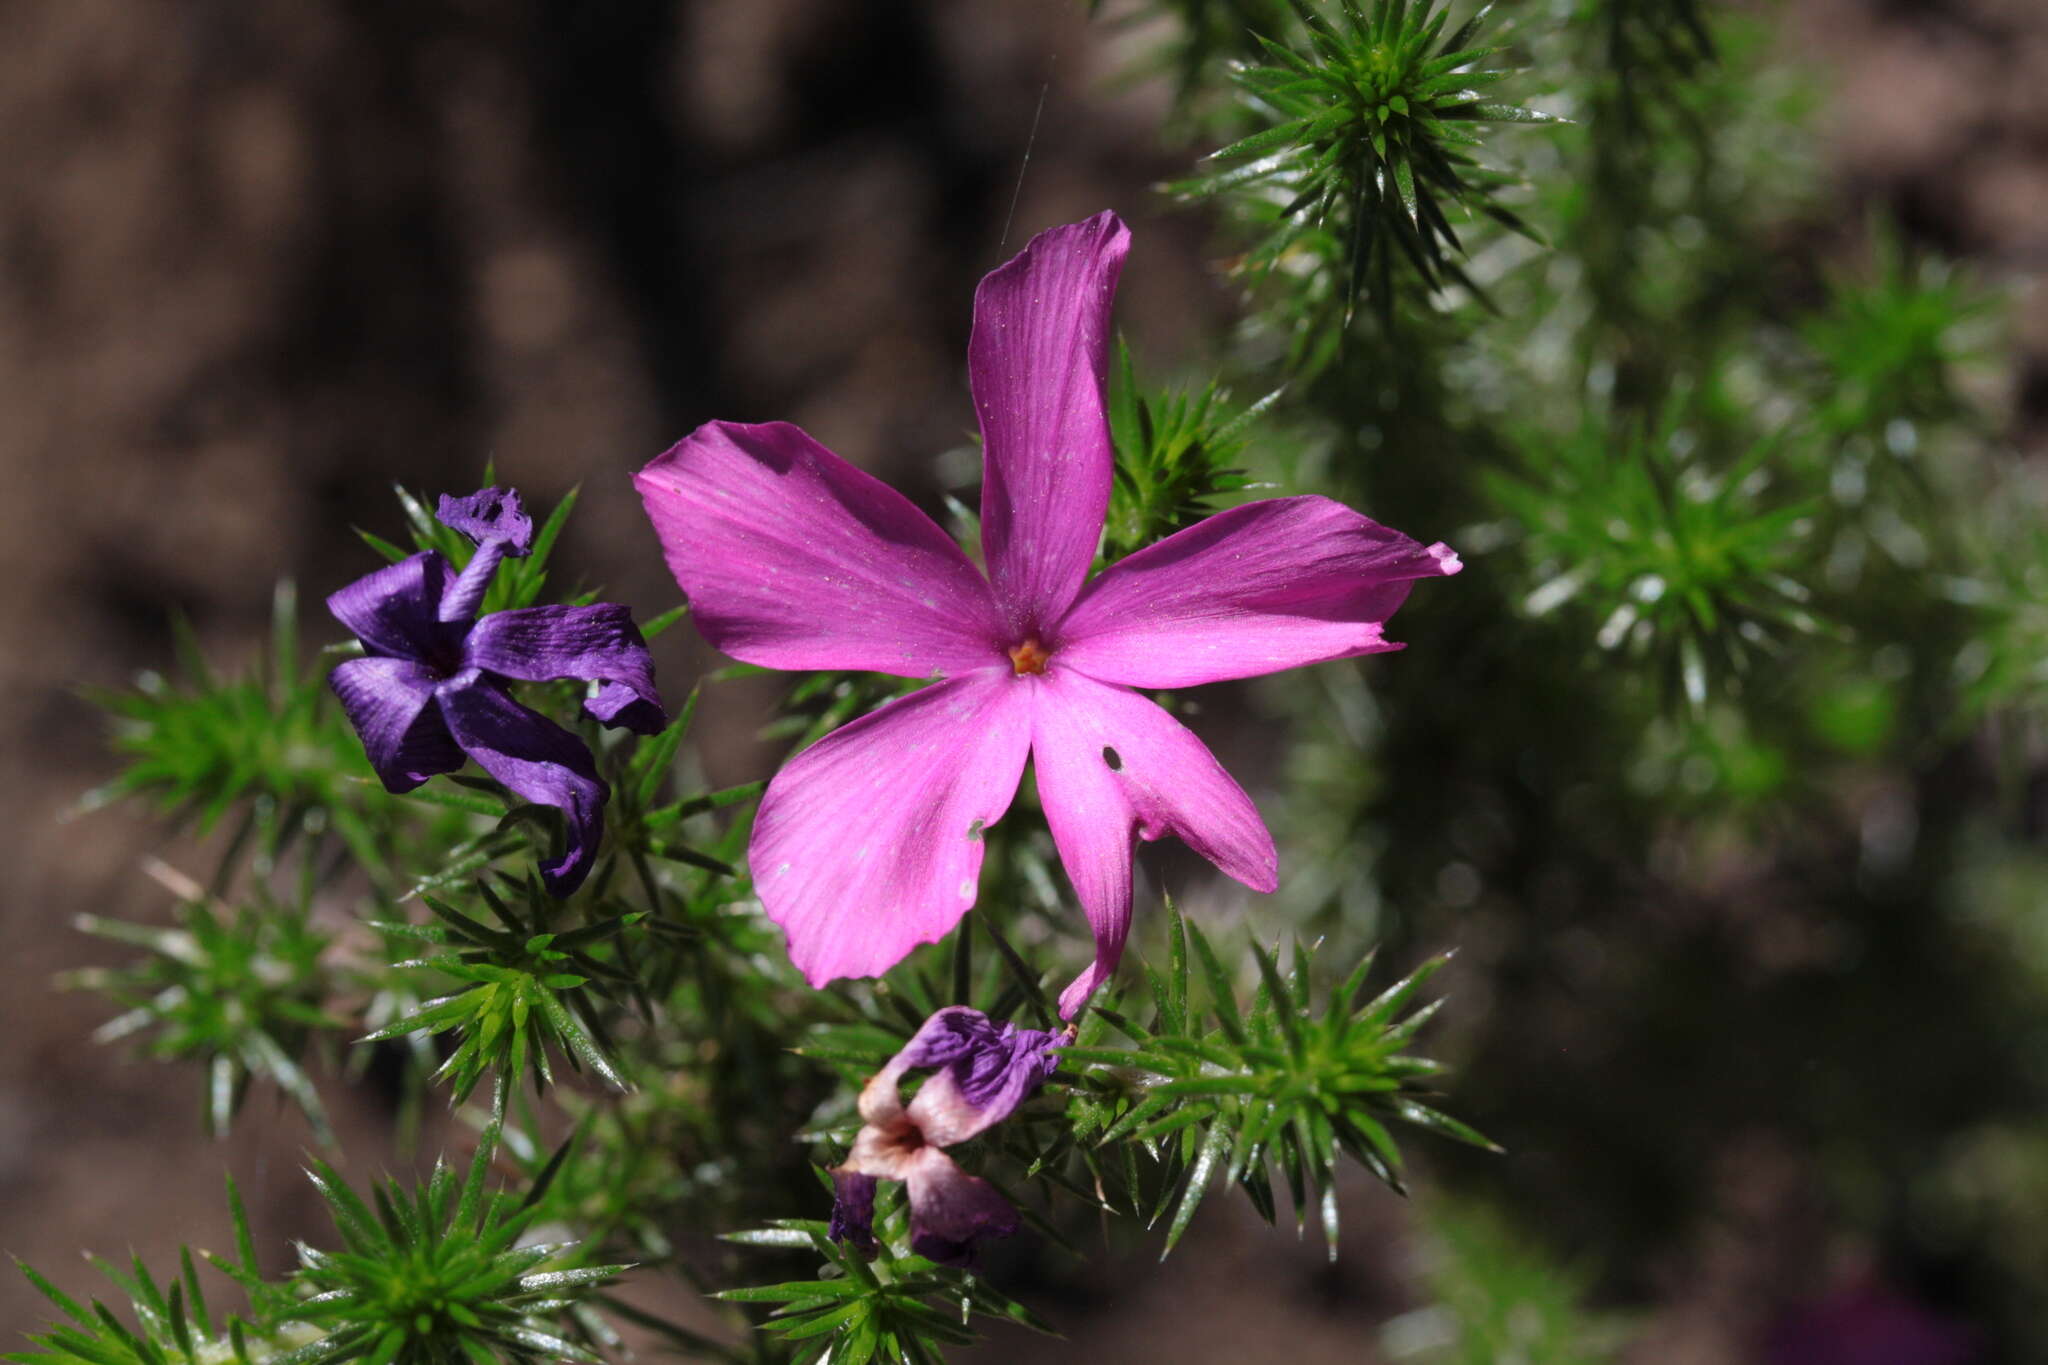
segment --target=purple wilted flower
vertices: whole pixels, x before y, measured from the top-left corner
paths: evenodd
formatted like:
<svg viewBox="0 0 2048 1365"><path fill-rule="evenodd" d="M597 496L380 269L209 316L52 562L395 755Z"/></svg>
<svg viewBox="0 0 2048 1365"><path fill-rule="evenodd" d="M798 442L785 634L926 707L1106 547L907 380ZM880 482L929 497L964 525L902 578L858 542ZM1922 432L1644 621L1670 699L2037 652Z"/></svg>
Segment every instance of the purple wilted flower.
<svg viewBox="0 0 2048 1365"><path fill-rule="evenodd" d="M1966 1365L1980 1356L1979 1334L1872 1277L1865 1277L1781 1320L1768 1335L1765 1353L1767 1365Z"/></svg>
<svg viewBox="0 0 2048 1365"><path fill-rule="evenodd" d="M1179 688L1400 648L1382 630L1417 578L1456 573L1460 561L1442 543L1426 547L1327 498L1302 495L1230 508L1116 563L1088 582L1114 477L1104 389L1111 303L1130 234L1112 213L1043 233L978 287L968 368L983 435L982 539L987 576L911 502L788 424L707 423L645 468L635 481L700 631L724 653L767 668L868 670L940 681L839 729L789 762L766 790L749 850L757 891L811 984L885 971L917 944L941 939L975 901L984 830L1006 811L1030 756L1054 841L1095 933L1096 961L1060 998L1069 1018L1117 966L1131 916L1133 839L1175 834L1227 874L1260 892L1277 886L1276 849L1249 798L1194 735L1134 688Z"/></svg>
<svg viewBox="0 0 2048 1365"><path fill-rule="evenodd" d="M1012 1235L1019 1225L1015 1208L988 1183L961 1170L943 1149L967 1140L1008 1117L1057 1067L1054 1033L996 1023L977 1010L954 1005L935 1012L892 1060L865 1085L858 1102L863 1125L844 1164L833 1171L836 1195L829 1235L865 1250L873 1249L872 1216L877 1180L904 1181L910 1205L912 1251L937 1263L968 1265L979 1237ZM906 1073L918 1069L935 1069L906 1107L898 1089Z"/></svg>
<svg viewBox="0 0 2048 1365"><path fill-rule="evenodd" d="M504 556L525 557L535 534L516 492L487 489L465 498L441 497L436 519L474 541L477 550L459 575L437 550L418 553L359 579L326 599L331 613L360 638L368 656L339 664L329 678L380 779L392 793L408 792L436 774L455 772L470 758L519 797L562 810L569 831L566 852L539 870L550 893L569 896L587 875L602 832L602 810L609 794L583 741L510 697L507 682L576 679L602 684L583 706L604 724L652 734L666 725L647 649L626 607L610 604L532 607L476 616L486 590Z"/></svg>

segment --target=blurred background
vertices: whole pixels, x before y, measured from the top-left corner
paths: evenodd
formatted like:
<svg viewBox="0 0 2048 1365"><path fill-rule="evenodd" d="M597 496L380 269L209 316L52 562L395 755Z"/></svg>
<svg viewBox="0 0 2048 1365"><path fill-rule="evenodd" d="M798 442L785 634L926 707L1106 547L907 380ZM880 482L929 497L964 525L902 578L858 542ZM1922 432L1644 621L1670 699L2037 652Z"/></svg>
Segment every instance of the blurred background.
<svg viewBox="0 0 2048 1365"><path fill-rule="evenodd" d="M140 870L162 833L128 810L72 818L81 796L111 775L102 718L80 694L168 664L175 611L220 660L254 649L281 576L315 600L371 565L350 527L392 529L390 488L471 489L485 461L540 503L581 483L584 502L558 558L645 619L675 602L627 475L703 419L790 420L930 506L973 478L941 460L973 431L962 370L973 283L1041 228L1113 207L1137 234L1118 318L1148 374L1207 377L1241 308L1215 221L1156 192L1210 148L1175 109L1173 10L996 0L323 4L5 0L0 10L0 621L0 813L16 847L0 916L14 974L0 1011L0 1246L80 1291L79 1249L165 1261L180 1242L222 1243L221 1168L237 1170L267 1249L319 1227L299 1115L260 1092L227 1143L202 1135L200 1078L88 1043L106 1002L50 985L58 972L121 955L67 927L77 912L161 919L165 897ZM979 1359L1236 1360L1277 1347L1303 1362L1401 1359L1474 1257L1563 1293L1642 1361L1985 1362L2048 1359L2048 909L2040 745L2024 717L1966 722L1866 653L1841 656L1842 682L1785 704L1839 761L1810 773L1795 743L1670 741L1641 825L1617 829L1597 882L1575 881L1530 843L1590 776L1552 769L1557 743L1499 754L1543 819L1467 800L1454 764L1439 792L1348 836L1316 826L1313 752L1264 752L1259 732L1215 734L1295 852L1353 837L1385 902L1309 889L1403 950L1464 949L1450 980L1456 1109L1510 1149L1505 1159L1429 1149L1415 1202L1357 1181L1341 1264L1219 1198L1164 1267L1152 1245L1120 1245L1080 1273L1019 1265L1017 1289L1068 1331L1067 1343L998 1339ZM1816 290L1815 270L1867 260L1872 227L1967 271L1984 337L1957 382L1971 440L2026 468L2048 426L2048 9L2034 0L1790 0L1758 8L1724 57L1735 104L1754 92L1772 173L1751 197L1738 290ZM713 774L730 782L765 774L774 753L753 737L776 690L729 687L707 701ZM1578 684L1552 660L1535 680L1511 667L1457 676L1501 702L1501 746L1554 724ZM322 1077L352 1172L397 1168L388 1096ZM1420 596L1398 622L1414 689L1432 653L1491 669L1498 655L1454 649L1472 618ZM1386 768L1427 767L1443 723L1389 700ZM1459 537L1395 479L1375 512L1424 539ZM676 694L713 659L681 630L660 642L663 683ZM0 1278L0 1338L47 1317L26 1283ZM1949 661L1970 629L1931 610L1905 624ZM1248 690L1217 703L1222 718L1319 709ZM1921 1354L1827 1354L1860 1333ZM1460 584L1492 575L1482 534ZM1300 453L1258 454L1255 468L1302 470Z"/></svg>

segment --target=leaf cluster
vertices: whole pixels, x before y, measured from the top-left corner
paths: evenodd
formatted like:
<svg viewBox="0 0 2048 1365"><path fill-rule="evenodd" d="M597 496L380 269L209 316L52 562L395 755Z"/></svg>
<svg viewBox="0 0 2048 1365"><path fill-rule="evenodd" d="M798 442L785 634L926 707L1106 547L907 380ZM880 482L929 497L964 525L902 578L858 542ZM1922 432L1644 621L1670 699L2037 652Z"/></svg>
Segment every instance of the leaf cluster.
<svg viewBox="0 0 2048 1365"><path fill-rule="evenodd" d="M1890 445L1912 440L1896 424L1938 424L1972 420L1975 412L1957 389L1957 377L1973 357L1967 336L1968 325L1986 316L1990 302L1948 261L1914 254L1895 231L1878 222L1870 231L1872 258L1869 270L1829 272L1826 305L1803 321L1800 335L1821 365L1827 392L1818 415L1831 434L1888 436Z"/></svg>
<svg viewBox="0 0 2048 1365"><path fill-rule="evenodd" d="M1809 559L1813 504L1774 495L1772 472L1779 445L1759 439L1725 465L1701 448L1701 428L1683 421L1675 404L1655 424L1587 422L1569 436L1532 440L1523 468L1488 479L1494 501L1517 522L1535 586L1523 601L1528 614L1541 617L1574 603L1599 620L1594 640L1601 649L1646 662L1669 694L1701 707L1714 680L1732 682L1784 635L1818 630L1799 570Z"/></svg>
<svg viewBox="0 0 2048 1365"><path fill-rule="evenodd" d="M316 839L332 831L373 874L386 865L385 836L364 786L370 771L360 745L327 690L323 660L306 665L299 660L297 594L286 580L273 597L270 649L248 674L223 674L210 665L188 625L176 622L178 671L172 678L153 672L141 674L132 690L95 690L88 695L114 721L110 747L126 762L119 776L88 795L83 804L90 811L133 797L147 801L203 836L237 808L242 814L229 840L230 860L246 848L273 862L303 835Z"/></svg>
<svg viewBox="0 0 2048 1365"><path fill-rule="evenodd" d="M971 1345L978 1337L969 1324L975 1316L1011 1321L1051 1335L1051 1328L1026 1307L971 1273L939 1265L908 1252L907 1201L887 1186L877 1203L873 1259L830 1238L828 1225L820 1220L780 1219L763 1228L727 1234L725 1240L749 1246L812 1252L820 1264L812 1278L723 1291L716 1296L728 1302L773 1306L761 1328L789 1345L793 1365L829 1360L836 1365L886 1361L890 1365L937 1365L946 1347Z"/></svg>
<svg viewBox="0 0 2048 1365"><path fill-rule="evenodd" d="M1313 948L1296 943L1291 967L1283 972L1275 954L1253 944L1260 983L1249 1006L1240 1008L1234 983L1203 932L1173 911L1165 972L1147 968L1151 1019L1143 1026L1116 1009L1097 1008L1100 1021L1129 1042L1115 1046L1095 1027L1062 1052L1062 1071L1074 1073L1068 1116L1099 1188L1123 1187L1135 1213L1154 1223L1166 1218L1165 1252L1177 1243L1205 1196L1216 1186L1238 1185L1267 1222L1276 1219L1273 1168L1277 1167L1300 1222L1315 1205L1333 1259L1339 1242L1335 1183L1340 1160L1347 1156L1401 1191L1403 1161L1390 1126L1401 1123L1496 1151L1482 1135L1438 1109L1433 1085L1446 1068L1407 1050L1442 1002L1412 1009L1422 988L1449 957L1433 957L1370 1001L1361 998L1374 961L1369 954L1320 1005L1312 997ZM1157 1166L1161 1179L1143 1179L1140 1158ZM1149 1210L1137 1204L1147 1188L1156 1189Z"/></svg>
<svg viewBox="0 0 2048 1365"><path fill-rule="evenodd" d="M1108 418L1115 451L1114 477L1102 548L1102 558L1111 562L1192 524L1215 510L1215 500L1253 486L1236 461L1247 443L1250 426L1279 398L1277 390L1241 409L1231 404L1228 390L1213 381L1199 389L1149 392L1137 380L1128 346L1120 337L1109 389Z"/></svg>
<svg viewBox="0 0 2048 1365"><path fill-rule="evenodd" d="M189 885L171 926L148 926L83 914L73 922L84 933L145 950L147 955L126 968L81 970L64 979L73 986L102 992L126 1009L94 1032L96 1043L146 1037L145 1052L161 1060L198 1060L205 1068L208 1126L223 1136L247 1095L250 1080L260 1077L273 1082L303 1110L320 1142L332 1141L323 1106L300 1061L314 1037L345 1027L324 1005L335 983L324 959L330 938L310 924L303 908L269 903L225 905Z"/></svg>
<svg viewBox="0 0 2048 1365"><path fill-rule="evenodd" d="M1361 294L1369 294L1383 318L1393 316L1398 280L1411 275L1429 295L1455 284L1480 292L1459 261L1467 249L1451 218L1480 216L1527 237L1535 233L1500 197L1515 177L1481 163L1475 125L1556 122L1549 115L1491 98L1485 89L1514 73L1490 64L1505 48L1481 41L1487 10L1445 34L1449 11L1433 0L1373 0L1368 10L1352 0L1335 0L1333 20L1309 0L1289 0L1305 37L1298 47L1260 37L1267 63L1239 68L1234 77L1264 127L1212 154L1226 168L1175 186L1177 192L1196 198L1226 198L1253 226L1256 237L1248 262L1257 274L1310 272L1334 279L1347 323Z"/></svg>
<svg viewBox="0 0 2048 1365"><path fill-rule="evenodd" d="M191 1250L181 1252L180 1275L161 1286L137 1258L127 1273L96 1259L94 1265L128 1298L136 1325L132 1329L97 1299L86 1309L29 1266L22 1271L69 1322L30 1338L37 1349L5 1357L26 1365L192 1365L233 1360L238 1365L331 1365L360 1360L376 1365L489 1365L493 1362L595 1361L586 1339L613 1335L588 1312L592 1296L626 1266L579 1264L576 1243L535 1242L529 1237L550 1181L568 1153L564 1145L525 1194L486 1189L486 1176L498 1146L506 1089L501 1087L496 1110L464 1177L441 1161L427 1181L409 1191L393 1179L375 1184L366 1199L321 1160L309 1172L342 1243L331 1252L300 1245L298 1268L280 1280L261 1273L247 1215L231 1178L227 1187L237 1255L200 1254L246 1293L247 1311L217 1319L211 1310Z"/></svg>
<svg viewBox="0 0 2048 1365"><path fill-rule="evenodd" d="M1433 1205L1424 1218L1422 1272L1431 1306L1395 1319L1382 1329L1381 1339L1391 1356L1425 1365L1495 1365L1508 1360L1534 1365L1599 1365L1620 1359L1622 1340L1618 1322L1584 1307L1592 1279L1581 1267L1557 1264L1534 1250L1503 1221L1479 1206L1450 1202Z"/></svg>
<svg viewBox="0 0 2048 1365"><path fill-rule="evenodd" d="M621 1090L627 1088L594 998L620 996L631 984L628 974L592 953L643 916L635 911L563 931L547 930L553 902L536 880L506 884L503 895L486 881L475 883L476 894L503 928L492 928L433 895L420 898L440 923L381 922L374 926L389 936L426 945L426 955L394 964L397 970L429 968L464 985L364 1037L368 1043L419 1033L461 1032L463 1039L431 1079L448 1081L455 1104L467 1098L488 1070L509 1078L530 1070L535 1087L554 1083L548 1053L555 1052Z"/></svg>
<svg viewBox="0 0 2048 1365"><path fill-rule="evenodd" d="M33 1287L67 1320L28 1339L37 1348L0 1357L26 1365L195 1365L201 1361L233 1360L239 1365L257 1365L304 1344L311 1333L293 1324L272 1324L271 1313L289 1297L257 1275L246 1216L230 1179L229 1193L242 1260L233 1264L206 1257L235 1278L256 1282L251 1314L216 1316L209 1304L190 1248L180 1249L180 1273L166 1284L159 1283L137 1255L126 1271L98 1257L87 1257L96 1270L125 1297L136 1325L133 1329L96 1297L86 1308L25 1262L16 1263Z"/></svg>

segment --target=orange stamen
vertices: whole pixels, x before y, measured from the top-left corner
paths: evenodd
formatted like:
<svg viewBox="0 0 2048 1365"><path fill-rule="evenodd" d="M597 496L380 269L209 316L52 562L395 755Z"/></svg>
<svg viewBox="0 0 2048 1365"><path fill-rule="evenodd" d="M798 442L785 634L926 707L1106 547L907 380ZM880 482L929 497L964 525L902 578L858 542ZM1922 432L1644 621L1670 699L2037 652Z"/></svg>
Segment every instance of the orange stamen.
<svg viewBox="0 0 2048 1365"><path fill-rule="evenodd" d="M1013 664L1015 675L1044 674L1051 654L1042 647L1035 635L1009 650L1008 654Z"/></svg>

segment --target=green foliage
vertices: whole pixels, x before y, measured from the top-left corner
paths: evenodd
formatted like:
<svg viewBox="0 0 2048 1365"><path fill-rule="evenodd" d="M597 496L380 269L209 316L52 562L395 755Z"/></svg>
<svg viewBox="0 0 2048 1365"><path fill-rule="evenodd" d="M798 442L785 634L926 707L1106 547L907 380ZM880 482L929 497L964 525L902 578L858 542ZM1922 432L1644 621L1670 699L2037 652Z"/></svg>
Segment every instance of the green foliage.
<svg viewBox="0 0 2048 1365"><path fill-rule="evenodd" d="M1800 334L1822 365L1827 392L1819 413L1829 432L1884 437L1895 455L1910 455L1916 445L1910 425L1971 420L1974 411L1956 389L1957 374L1972 356L1962 336L1967 325L1985 315L1988 303L1948 262L1926 256L1916 259L1896 231L1878 223L1871 228L1872 262L1867 272L1830 271L1825 308L1805 321Z"/></svg>
<svg viewBox="0 0 2048 1365"><path fill-rule="evenodd" d="M1141 20L1160 15L1171 17L1171 29L1161 48L1148 59L1147 66L1171 74L1179 104L1186 106L1232 61L1258 55L1258 35L1280 33L1289 17L1289 0L1157 0L1138 13ZM1103 10L1103 0L1089 0L1091 16Z"/></svg>
<svg viewBox="0 0 2048 1365"><path fill-rule="evenodd" d="M2032 718L2039 717L2048 698L2048 531L2043 530L2044 497L2029 484L2016 478L2007 504L1985 518L1987 524L1974 539L1976 573L1948 581L1948 593L1955 605L1974 612L1979 628L1954 662L1954 674L1972 719L2009 712Z"/></svg>
<svg viewBox="0 0 2048 1365"><path fill-rule="evenodd" d="M751 1246L813 1252L821 1263L813 1278L725 1291L716 1297L736 1303L776 1305L762 1327L790 1345L794 1365L829 1360L835 1365L887 1362L891 1365L931 1365L942 1358L943 1347L971 1345L977 1335L966 1325L976 1316L1012 1321L1048 1334L1052 1331L1031 1311L970 1273L939 1266L908 1251L907 1201L886 1185L876 1206L876 1253L873 1260L830 1239L826 1222L783 1218L764 1228L728 1235L728 1240Z"/></svg>
<svg viewBox="0 0 2048 1365"><path fill-rule="evenodd" d="M209 1305L191 1250L180 1250L180 1274L161 1285L137 1256L126 1272L97 1257L88 1258L102 1276L126 1297L136 1325L131 1329L98 1298L86 1309L29 1265L16 1261L28 1281L69 1321L28 1338L37 1349L0 1357L27 1365L167 1365L234 1360L239 1365L264 1365L309 1343L318 1334L302 1324L275 1320L290 1296L258 1276L246 1216L231 1180L228 1187L241 1259L233 1264L209 1257L218 1266L250 1287L251 1313L216 1317Z"/></svg>
<svg viewBox="0 0 2048 1365"><path fill-rule="evenodd" d="M68 985L102 992L126 1010L94 1032L94 1040L102 1043L148 1034L143 1050L155 1059L200 1061L206 1070L208 1127L225 1136L255 1077L273 1082L302 1109L323 1144L333 1141L318 1094L300 1063L313 1038L345 1026L324 1008L334 984L324 960L330 938L310 925L303 907L261 902L231 906L209 899L201 888L161 867L157 875L181 893L174 926L155 927L81 914L74 923L85 933L146 950L149 956L120 970L89 969L69 975Z"/></svg>
<svg viewBox="0 0 2048 1365"><path fill-rule="evenodd" d="M1109 390L1109 422L1116 453L1115 474L1101 552L1104 560L1116 560L1213 513L1215 499L1250 488L1250 482L1234 462L1246 444L1250 425L1280 397L1277 391L1240 410L1231 406L1228 391L1213 381L1199 390L1147 393L1137 380L1128 346L1120 338Z"/></svg>
<svg viewBox="0 0 2048 1365"><path fill-rule="evenodd" d="M87 797L85 807L93 810L130 797L141 798L205 833L238 805L245 811L230 844L230 856L252 841L261 857L273 859L298 837L333 830L368 869L380 870L384 860L370 807L374 800L361 786L370 774L361 746L327 691L325 662L299 663L296 591L288 580L274 593L270 649L250 676L223 675L208 664L190 630L180 623L177 638L181 677L174 681L154 673L142 674L133 690L96 692L92 699L115 720L111 747L127 762L122 774Z"/></svg>
<svg viewBox="0 0 2048 1365"><path fill-rule="evenodd" d="M432 895L421 897L439 924L378 923L385 934L442 949L394 965L399 969L430 968L465 985L461 990L426 1002L420 1009L368 1035L363 1041L374 1042L413 1034L461 1030L463 1040L432 1078L449 1081L456 1104L467 1098L488 1070L511 1079L530 1068L536 1087L554 1082L547 1054L552 1049L621 1090L626 1087L592 998L622 991L630 978L589 951L610 941L640 914L616 916L561 933L546 929L554 904L537 881L507 884L503 897L486 882L476 883L476 893L503 927L495 930Z"/></svg>
<svg viewBox="0 0 2048 1365"><path fill-rule="evenodd" d="M1603 91L1611 91L1620 116L1615 125L1631 134L1648 131L1641 106L1652 93L1669 98L1672 85L1715 57L1716 45L1704 17L1699 0L1576 0L1572 25L1593 35L1604 71Z"/></svg>
<svg viewBox="0 0 2048 1365"><path fill-rule="evenodd" d="M1757 441L1725 464L1701 447L1702 429L1681 420L1675 404L1655 426L1592 424L1561 440L1532 438L1523 470L1489 481L1495 500L1515 521L1536 586L1525 597L1525 610L1539 617L1575 602L1597 619L1598 647L1647 663L1669 697L1681 694L1694 708L1704 704L1713 681L1731 682L1784 635L1817 629L1798 569L1810 560L1811 506L1770 496L1775 442Z"/></svg>
<svg viewBox="0 0 2048 1365"><path fill-rule="evenodd" d="M1298 47L1260 38L1269 64L1243 67L1233 75L1266 126L1213 154L1229 167L1176 187L1196 197L1224 197L1248 220L1257 238L1248 262L1259 275L1309 270L1341 282L1335 293L1347 322L1360 294L1370 294L1383 318L1393 316L1398 279L1409 273L1432 295L1454 284L1480 292L1458 261L1466 251L1451 218L1481 216L1525 236L1535 234L1500 198L1514 177L1480 163L1473 125L1553 122L1548 115L1490 98L1485 89L1513 73L1487 64L1505 49L1481 40L1486 10L1444 35L1448 12L1432 0L1373 0L1368 10L1349 0L1336 0L1333 20L1309 0L1289 0L1305 34Z"/></svg>
<svg viewBox="0 0 2048 1365"><path fill-rule="evenodd" d="M791 740L791 755L843 725L927 684L931 679L904 679L889 675L834 670L802 673L784 696L779 715L762 730L762 739ZM773 672L750 665L733 665L715 675L721 681Z"/></svg>
<svg viewBox="0 0 2048 1365"><path fill-rule="evenodd" d="M1075 1139L1101 1149L1124 1147L1122 1171L1089 1162L1099 1188L1120 1177L1139 1215L1135 1152L1142 1151L1164 1174L1148 1218L1154 1223L1169 1213L1164 1251L1170 1252L1214 1183L1237 1184L1269 1223L1277 1216L1270 1167L1278 1165L1299 1220L1315 1205L1332 1258L1338 1247L1337 1166L1346 1155L1400 1191L1403 1162L1389 1125L1404 1123L1495 1151L1483 1136L1437 1109L1432 1084L1446 1068L1406 1050L1437 1009L1435 1004L1410 1011L1421 988L1448 958L1433 958L1369 1002L1359 1002L1374 959L1368 955L1320 1007L1312 1002L1313 950L1297 944L1291 969L1283 973L1274 955L1253 944L1261 983L1249 1008L1240 1008L1232 980L1205 935L1174 912L1168 940L1167 970L1148 972L1152 1009L1149 1027L1106 1008L1095 1012L1130 1045L1105 1046L1098 1027L1061 1052L1062 1069L1076 1074L1069 1112ZM1191 985L1191 977L1206 986L1206 1005Z"/></svg>
<svg viewBox="0 0 2048 1365"><path fill-rule="evenodd" d="M733 865L681 839L680 828L689 821L753 802L765 788L765 782L752 782L717 791L695 793L666 800L676 756L692 725L700 693L694 689L669 728L632 746L618 769L606 815L607 834L613 848L633 861L650 888L653 875L646 869L645 858L649 856L696 868L719 877L733 877Z"/></svg>
<svg viewBox="0 0 2048 1365"><path fill-rule="evenodd" d="M319 1365L361 1359L376 1365L442 1362L597 1360L589 1348L547 1328L628 1266L575 1264L575 1244L527 1241L551 1171L521 1198L503 1190L485 1194L484 1181L498 1132L488 1129L464 1181L439 1162L426 1185L410 1193L393 1180L376 1186L367 1202L323 1162L315 1162L311 1177L327 1204L343 1243L339 1251L324 1252L302 1247L297 1283L312 1294L293 1309L295 1317L326 1328L325 1339L276 1365Z"/></svg>
<svg viewBox="0 0 2048 1365"><path fill-rule="evenodd" d="M87 1310L27 1265L23 1273L69 1322L30 1339L39 1349L6 1357L30 1365L196 1365L233 1360L239 1365L333 1365L362 1359L377 1365L488 1365L492 1362L593 1361L598 1357L578 1338L590 1336L588 1308L595 1293L628 1267L580 1264L576 1243L536 1243L529 1238L549 1182L568 1152L561 1148L524 1196L484 1188L502 1126L504 1087L465 1178L440 1161L425 1184L410 1191L391 1179L373 1187L366 1201L324 1161L315 1161L309 1174L343 1243L337 1251L299 1247L300 1266L280 1282L262 1276L245 1210L231 1179L227 1185L237 1253L233 1259L202 1252L203 1258L243 1289L249 1305L244 1315L215 1319L190 1250L181 1253L180 1276L159 1286L138 1258L127 1274L97 1259L94 1263L128 1298L137 1324L132 1330L98 1300Z"/></svg>
<svg viewBox="0 0 2048 1365"><path fill-rule="evenodd" d="M1620 1359L1621 1335L1614 1323L1589 1313L1582 1305L1591 1285L1585 1272L1552 1264L1515 1236L1505 1222L1478 1206L1437 1204L1431 1208L1424 1233L1424 1275L1432 1306L1395 1319L1382 1330L1382 1340L1392 1359L1428 1365L1599 1365Z"/></svg>

